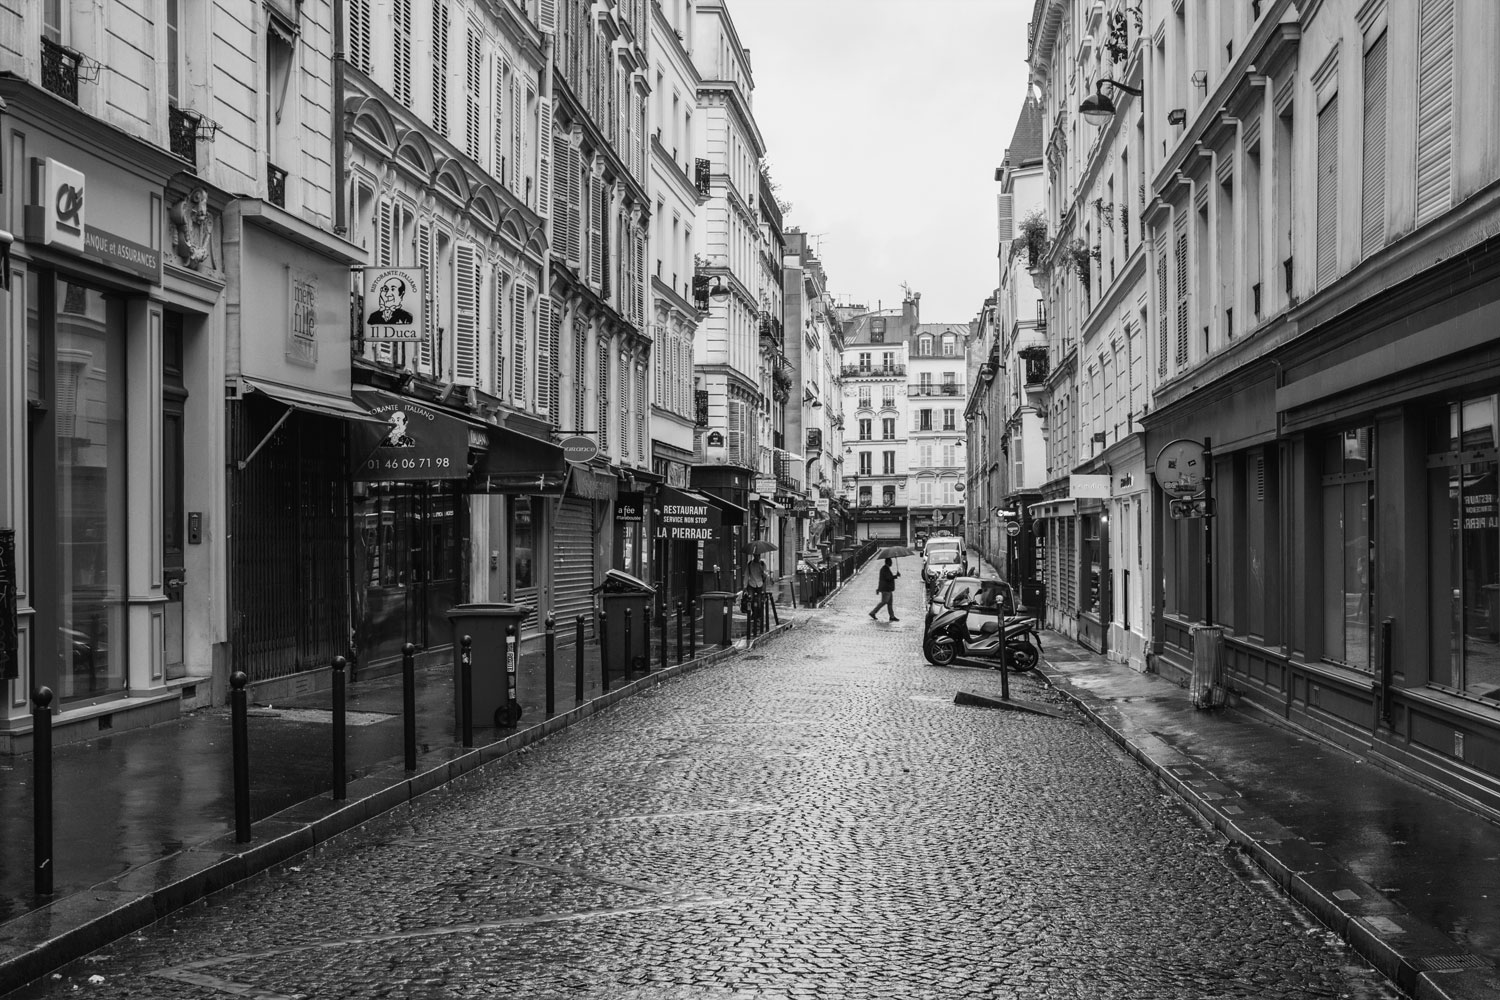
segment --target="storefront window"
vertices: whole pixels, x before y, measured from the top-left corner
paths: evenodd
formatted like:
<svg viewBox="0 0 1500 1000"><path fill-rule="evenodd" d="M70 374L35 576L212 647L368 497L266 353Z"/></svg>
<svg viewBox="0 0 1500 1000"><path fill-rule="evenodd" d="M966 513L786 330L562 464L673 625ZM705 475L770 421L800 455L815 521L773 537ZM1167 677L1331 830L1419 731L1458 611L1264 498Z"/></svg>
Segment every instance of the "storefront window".
<svg viewBox="0 0 1500 1000"><path fill-rule="evenodd" d="M511 521L510 549L512 568L513 599L519 599L519 592L535 588L533 561L534 557L534 531L532 511L532 498L528 496L517 496L512 500L513 514Z"/></svg>
<svg viewBox="0 0 1500 1000"><path fill-rule="evenodd" d="M67 655L59 682L61 699L86 698L126 688L127 647L125 630L126 412L125 323L122 302L74 282L56 281L54 421L56 436L56 532L61 634Z"/></svg>
<svg viewBox="0 0 1500 1000"><path fill-rule="evenodd" d="M1080 611L1101 615L1103 556L1100 536L1101 514L1090 514L1082 517L1083 527L1083 552L1084 590Z"/></svg>
<svg viewBox="0 0 1500 1000"><path fill-rule="evenodd" d="M1366 671L1372 670L1373 620L1371 580L1375 550L1370 515L1374 499L1373 428L1365 427L1338 431L1324 442L1322 486L1322 511L1324 598L1324 658Z"/></svg>
<svg viewBox="0 0 1500 1000"><path fill-rule="evenodd" d="M1497 515L1497 471L1500 467L1500 436L1497 432L1497 396L1489 395L1446 406L1431 421L1429 475L1434 643L1431 682L1482 698L1500 700L1500 519Z"/></svg>

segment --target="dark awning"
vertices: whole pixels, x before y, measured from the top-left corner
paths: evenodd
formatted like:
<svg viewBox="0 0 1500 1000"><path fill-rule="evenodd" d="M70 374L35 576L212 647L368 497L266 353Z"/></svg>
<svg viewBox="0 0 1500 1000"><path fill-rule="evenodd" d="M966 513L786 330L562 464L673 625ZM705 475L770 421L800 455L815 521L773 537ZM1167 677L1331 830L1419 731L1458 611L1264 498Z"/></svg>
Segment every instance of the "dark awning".
<svg viewBox="0 0 1500 1000"><path fill-rule="evenodd" d="M654 510L658 536L674 540L704 541L714 539L722 526L722 515L719 507L707 497L696 493L661 485L658 489Z"/></svg>
<svg viewBox="0 0 1500 1000"><path fill-rule="evenodd" d="M468 454L470 447L487 447L486 425L387 391L368 387L354 387L354 400L380 423L359 423L353 428L352 478L359 481L374 482L466 479L468 475Z"/></svg>
<svg viewBox="0 0 1500 1000"><path fill-rule="evenodd" d="M249 378L241 378L244 388L264 395L290 408L310 413L359 422L383 422L380 417L371 415L366 409L344 397L334 396Z"/></svg>
<svg viewBox="0 0 1500 1000"><path fill-rule="evenodd" d="M708 491L703 489L689 491L696 496L704 497L720 509L724 527L731 527L745 524L747 512L745 508Z"/></svg>
<svg viewBox="0 0 1500 1000"><path fill-rule="evenodd" d="M552 442L507 428L487 426L488 450L475 469L476 486L490 493L543 494L560 492L567 470L563 449Z"/></svg>

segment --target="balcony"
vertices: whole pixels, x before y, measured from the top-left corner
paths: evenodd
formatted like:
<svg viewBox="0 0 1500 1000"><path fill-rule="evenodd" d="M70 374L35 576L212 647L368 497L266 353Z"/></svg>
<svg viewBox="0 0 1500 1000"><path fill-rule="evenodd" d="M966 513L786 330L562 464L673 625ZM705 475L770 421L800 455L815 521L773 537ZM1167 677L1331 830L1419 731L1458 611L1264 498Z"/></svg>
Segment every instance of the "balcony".
<svg viewBox="0 0 1500 1000"><path fill-rule="evenodd" d="M287 172L267 161L268 177L268 200L274 205L281 208L285 208L286 202L286 186Z"/></svg>
<svg viewBox="0 0 1500 1000"><path fill-rule="evenodd" d="M708 426L709 420L709 390L695 390L695 421L697 426L702 427Z"/></svg>
<svg viewBox="0 0 1500 1000"><path fill-rule="evenodd" d="M711 167L709 159L697 158L695 162L694 179L695 188L701 197L706 197L710 194L711 186Z"/></svg>
<svg viewBox="0 0 1500 1000"><path fill-rule="evenodd" d="M78 104L78 88L84 57L78 52L42 36L41 41L42 87L74 104Z"/></svg>
<svg viewBox="0 0 1500 1000"><path fill-rule="evenodd" d="M939 384L925 383L908 385L908 395L912 397L923 396L955 396L959 395L961 387L958 383L943 383Z"/></svg>
<svg viewBox="0 0 1500 1000"><path fill-rule="evenodd" d="M906 377L906 365L875 366L845 365L841 367L841 375L846 378L883 378Z"/></svg>
<svg viewBox="0 0 1500 1000"><path fill-rule="evenodd" d="M200 117L196 112L173 105L168 110L169 149L175 155L185 160L196 167L197 137Z"/></svg>

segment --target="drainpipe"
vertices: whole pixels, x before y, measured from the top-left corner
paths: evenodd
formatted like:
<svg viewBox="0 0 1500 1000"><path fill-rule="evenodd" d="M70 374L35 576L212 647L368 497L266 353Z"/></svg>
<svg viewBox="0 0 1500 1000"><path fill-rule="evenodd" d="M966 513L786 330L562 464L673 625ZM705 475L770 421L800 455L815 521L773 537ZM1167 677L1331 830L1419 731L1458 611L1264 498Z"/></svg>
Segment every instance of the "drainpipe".
<svg viewBox="0 0 1500 1000"><path fill-rule="evenodd" d="M333 106L332 111L334 217L334 231L336 235L347 236L348 232L345 186L345 155L346 143L343 119L344 90L345 46L345 20L346 14L344 0L334 0L334 43L332 73Z"/></svg>

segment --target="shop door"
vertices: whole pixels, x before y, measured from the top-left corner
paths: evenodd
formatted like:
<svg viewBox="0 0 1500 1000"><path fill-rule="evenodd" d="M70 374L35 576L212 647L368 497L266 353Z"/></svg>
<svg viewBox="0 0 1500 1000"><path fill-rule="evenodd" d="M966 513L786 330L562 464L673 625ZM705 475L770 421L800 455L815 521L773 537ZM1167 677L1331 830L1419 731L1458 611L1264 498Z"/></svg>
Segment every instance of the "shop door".
<svg viewBox="0 0 1500 1000"><path fill-rule="evenodd" d="M163 586L167 602L164 614L164 670L168 681L186 676L184 648L185 546L184 476L184 410L187 394L183 385L182 370L183 324L181 314L169 312L164 315L163 338L163 418L162 422Z"/></svg>

